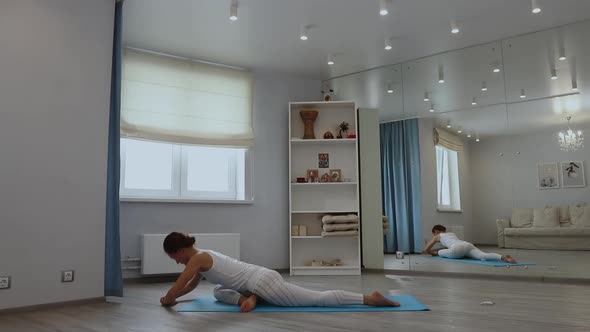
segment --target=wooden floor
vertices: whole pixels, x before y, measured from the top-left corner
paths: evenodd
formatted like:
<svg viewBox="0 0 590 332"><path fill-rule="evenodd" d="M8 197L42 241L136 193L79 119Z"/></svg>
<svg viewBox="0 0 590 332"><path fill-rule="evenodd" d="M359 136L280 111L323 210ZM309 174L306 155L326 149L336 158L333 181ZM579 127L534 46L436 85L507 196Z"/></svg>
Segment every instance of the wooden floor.
<svg viewBox="0 0 590 332"><path fill-rule="evenodd" d="M382 275L377 273L354 277L285 277L290 281L305 287L321 290L337 288L352 291L362 291L366 293L376 289L388 294L412 294L431 308L430 312L335 313L178 313L173 309L164 309L158 305L158 301L170 283L141 284L135 283L126 285L126 296L117 303L97 303L24 312L0 314L0 332L87 331L160 331L164 332L189 331L414 331L449 331L458 332L487 331L491 332L508 331L565 331L572 332L590 331L590 287L575 285L535 283L518 281L491 281L485 280ZM189 298L203 294L211 294L212 286L205 282ZM484 301L493 301L496 305L488 306L479 305Z"/></svg>

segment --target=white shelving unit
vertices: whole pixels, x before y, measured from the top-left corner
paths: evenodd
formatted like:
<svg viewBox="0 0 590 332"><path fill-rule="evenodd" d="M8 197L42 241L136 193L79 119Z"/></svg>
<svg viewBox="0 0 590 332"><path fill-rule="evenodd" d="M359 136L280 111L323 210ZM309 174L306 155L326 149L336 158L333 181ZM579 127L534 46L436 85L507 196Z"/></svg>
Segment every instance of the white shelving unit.
<svg viewBox="0 0 590 332"><path fill-rule="evenodd" d="M358 142L356 138L323 139L323 134L327 131L331 131L335 137L338 133L338 125L345 120L350 124L349 133L357 133L357 114L355 102L298 102L289 104L289 199L290 275L357 275L361 274L360 261L360 235L322 237L322 217L327 214L345 214L350 213L359 214ZM340 169L343 182L296 183L297 177L306 177L307 169L317 169L320 176L332 169ZM304 125L299 113L302 110L315 110L319 113L314 125L316 139L303 139ZM329 260L340 259L344 265L338 266L310 266L312 260ZM291 226L307 226L307 236L291 236ZM327 153L329 157L329 168L319 168L318 161L320 153Z"/></svg>

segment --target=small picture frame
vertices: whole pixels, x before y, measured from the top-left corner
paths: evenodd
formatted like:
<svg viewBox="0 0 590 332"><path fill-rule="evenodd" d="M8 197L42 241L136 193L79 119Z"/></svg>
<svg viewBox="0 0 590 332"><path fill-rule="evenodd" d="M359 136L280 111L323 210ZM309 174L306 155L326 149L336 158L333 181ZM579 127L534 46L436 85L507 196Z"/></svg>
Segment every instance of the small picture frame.
<svg viewBox="0 0 590 332"><path fill-rule="evenodd" d="M331 169L329 170L330 182L340 182L342 181L341 170L342 169Z"/></svg>
<svg viewBox="0 0 590 332"><path fill-rule="evenodd" d="M547 189L559 189L559 172L557 162L551 163L541 163L537 164L538 188L542 190Z"/></svg>
<svg viewBox="0 0 590 332"><path fill-rule="evenodd" d="M318 167L321 168L329 168L329 154L327 153L319 153L318 156Z"/></svg>
<svg viewBox="0 0 590 332"><path fill-rule="evenodd" d="M319 174L318 169L308 169L306 173L306 181L309 183L319 182Z"/></svg>
<svg viewBox="0 0 590 332"><path fill-rule="evenodd" d="M586 185L585 181L584 166L584 161L567 161L560 163L560 169L562 180L562 184L564 188L568 188L585 187Z"/></svg>
<svg viewBox="0 0 590 332"><path fill-rule="evenodd" d="M320 182L327 183L327 182L331 182L330 176L327 172L323 174L320 179Z"/></svg>

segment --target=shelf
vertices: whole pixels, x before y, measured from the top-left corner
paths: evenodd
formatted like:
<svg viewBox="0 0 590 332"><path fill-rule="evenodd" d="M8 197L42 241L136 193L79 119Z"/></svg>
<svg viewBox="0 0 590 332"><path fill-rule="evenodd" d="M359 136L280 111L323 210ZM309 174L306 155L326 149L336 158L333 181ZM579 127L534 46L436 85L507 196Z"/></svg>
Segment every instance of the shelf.
<svg viewBox="0 0 590 332"><path fill-rule="evenodd" d="M306 139L292 138L290 143L297 144L339 144L354 143L358 140L356 138L352 138L332 139Z"/></svg>
<svg viewBox="0 0 590 332"><path fill-rule="evenodd" d="M292 239L321 239L325 237L319 236L291 236Z"/></svg>
<svg viewBox="0 0 590 332"><path fill-rule="evenodd" d="M329 210L319 211L315 210L317 211L291 211L291 213L296 214L314 214L333 213L343 214L346 213L358 213L358 211L353 211L349 210L345 211L339 211Z"/></svg>
<svg viewBox="0 0 590 332"><path fill-rule="evenodd" d="M352 185L356 185L359 183L355 182L328 182L308 183L298 183L294 182L290 184L293 186L333 186Z"/></svg>

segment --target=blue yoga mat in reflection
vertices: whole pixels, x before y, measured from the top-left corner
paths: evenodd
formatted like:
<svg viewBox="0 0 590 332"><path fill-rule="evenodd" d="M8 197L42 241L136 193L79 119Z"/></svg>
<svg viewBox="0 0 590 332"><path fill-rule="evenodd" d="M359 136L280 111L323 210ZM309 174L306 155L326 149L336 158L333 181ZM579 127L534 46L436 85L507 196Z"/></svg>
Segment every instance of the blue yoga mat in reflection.
<svg viewBox="0 0 590 332"><path fill-rule="evenodd" d="M499 260L484 261L466 258L457 259L447 258L436 256L431 259L441 260L445 260L462 263L479 265L496 267L517 266L533 266L537 264L533 263L509 263Z"/></svg>
<svg viewBox="0 0 590 332"><path fill-rule="evenodd" d="M351 305L331 307L286 307L274 306L267 303L260 303L252 312L378 312L401 311L426 311L430 309L411 295L405 295L401 296L385 296L400 303L400 307L372 307L364 305ZM198 298L192 302L180 305L178 309L179 312L240 312L240 307L237 305L232 305L219 302L212 296L205 296Z"/></svg>

